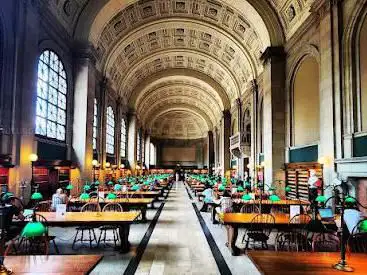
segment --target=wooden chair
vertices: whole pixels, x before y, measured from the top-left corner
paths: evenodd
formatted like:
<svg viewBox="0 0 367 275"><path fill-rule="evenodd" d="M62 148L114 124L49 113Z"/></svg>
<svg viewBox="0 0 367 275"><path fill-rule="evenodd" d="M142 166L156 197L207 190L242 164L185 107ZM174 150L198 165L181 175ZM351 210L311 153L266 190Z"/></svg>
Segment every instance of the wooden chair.
<svg viewBox="0 0 367 275"><path fill-rule="evenodd" d="M311 251L311 244L308 239L308 231L304 228L295 228L294 225L299 224L307 224L311 221L311 217L305 213L296 215L290 220L288 229L282 232L278 232L275 241L275 250L296 251L296 252L303 251Z"/></svg>
<svg viewBox="0 0 367 275"><path fill-rule="evenodd" d="M350 236L349 236L347 244L348 244L348 250L353 253L367 253L367 232L362 232L360 229L360 225L367 220L367 219L364 219L358 222L358 223L353 229Z"/></svg>
<svg viewBox="0 0 367 275"><path fill-rule="evenodd" d="M269 239L270 234L274 226L275 222L275 218L273 215L269 214L257 214L252 220L250 226L245 235L244 240L246 237L246 245L245 249L248 249L249 243L252 239L253 244L257 243L261 243L262 247L268 249L268 245L267 242Z"/></svg>
<svg viewBox="0 0 367 275"><path fill-rule="evenodd" d="M55 242L55 236L49 236L48 233L47 221L46 218L39 214L36 213L31 215L26 215L25 220L29 221L33 220L34 221L41 222L45 227L45 234L42 236L29 238L27 237L19 236L18 241L18 245L16 249L16 253L23 252L28 255L49 255L49 242L53 242L54 247L57 254L59 254L58 248Z"/></svg>
<svg viewBox="0 0 367 275"><path fill-rule="evenodd" d="M43 201L39 202L36 206L36 211L41 212L50 212L51 210L51 202L49 201Z"/></svg>
<svg viewBox="0 0 367 275"><path fill-rule="evenodd" d="M117 242L119 241L119 237L118 226L112 225L107 225L100 227L100 234L98 240L97 247L99 247L100 242L103 241L105 245L107 245L106 241L107 241L106 237L107 231L112 231L113 235L113 239L115 247L117 247ZM104 206L102 212L123 212L123 209L121 205L117 203L109 203ZM103 238L102 240L102 236L103 234Z"/></svg>
<svg viewBox="0 0 367 275"><path fill-rule="evenodd" d="M83 242L88 240L90 248L92 248L92 244L94 240L97 244L97 240L96 235L94 229L97 227L85 225L87 226L81 226L76 228L77 231L72 245L72 249L74 250L75 244L78 242L84 243ZM101 209L99 204L95 203L87 203L81 208L81 212L101 212ZM84 232L88 230L89 235L88 239L84 239ZM78 234L81 234L81 236L78 240Z"/></svg>
<svg viewBox="0 0 367 275"><path fill-rule="evenodd" d="M285 204L273 204L270 211L271 214L276 214L280 213L283 214L289 214L290 210L290 206Z"/></svg>
<svg viewBox="0 0 367 275"><path fill-rule="evenodd" d="M256 213L260 214L260 210L258 206L256 204L250 203L252 204L244 204L241 208L240 212L243 213Z"/></svg>

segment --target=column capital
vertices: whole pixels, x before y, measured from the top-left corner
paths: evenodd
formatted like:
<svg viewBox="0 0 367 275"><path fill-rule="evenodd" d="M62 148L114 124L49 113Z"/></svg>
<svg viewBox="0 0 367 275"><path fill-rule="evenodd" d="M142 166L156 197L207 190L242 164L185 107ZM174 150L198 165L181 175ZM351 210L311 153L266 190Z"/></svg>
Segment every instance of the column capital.
<svg viewBox="0 0 367 275"><path fill-rule="evenodd" d="M227 109L223 111L223 117L224 119L229 118L231 117L231 113L230 110Z"/></svg>
<svg viewBox="0 0 367 275"><path fill-rule="evenodd" d="M97 54L95 49L93 45L91 43L77 42L74 44L73 51L73 57L76 59L85 59L89 60L94 66L96 63L96 58Z"/></svg>
<svg viewBox="0 0 367 275"><path fill-rule="evenodd" d="M276 47L267 47L265 51L262 54L260 58L264 65L268 63L270 61L275 58L280 59L284 59L286 55L282 46L278 46Z"/></svg>
<svg viewBox="0 0 367 275"><path fill-rule="evenodd" d="M258 84L257 79L252 79L250 83L251 83L251 89L253 93L257 93L258 91Z"/></svg>

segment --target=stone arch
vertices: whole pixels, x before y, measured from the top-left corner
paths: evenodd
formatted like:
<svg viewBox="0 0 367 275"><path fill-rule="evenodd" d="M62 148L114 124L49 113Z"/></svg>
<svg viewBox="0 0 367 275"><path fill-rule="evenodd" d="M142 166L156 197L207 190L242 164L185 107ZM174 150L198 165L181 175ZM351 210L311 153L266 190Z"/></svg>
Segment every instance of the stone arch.
<svg viewBox="0 0 367 275"><path fill-rule="evenodd" d="M320 76L319 61L311 54L305 54L298 60L296 68L295 66L290 84L291 97L290 102L291 113L290 111L291 119L291 145L296 145L296 146L312 144L318 142L320 137L320 102L319 98L320 88ZM307 100L308 104L304 104L305 100ZM315 106L310 110L311 106Z"/></svg>

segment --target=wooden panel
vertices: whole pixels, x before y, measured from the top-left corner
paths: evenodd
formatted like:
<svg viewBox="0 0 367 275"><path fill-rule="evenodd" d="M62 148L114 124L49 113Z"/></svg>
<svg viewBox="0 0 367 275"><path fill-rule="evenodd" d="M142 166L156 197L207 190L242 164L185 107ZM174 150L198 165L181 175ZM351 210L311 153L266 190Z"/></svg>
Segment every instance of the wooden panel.
<svg viewBox="0 0 367 275"><path fill-rule="evenodd" d="M251 259L262 274L269 275L287 274L298 275L329 275L333 274L338 275L343 273L332 268L332 265L338 262L340 257L340 253L330 253L318 252L310 253L300 252L296 253L288 252L253 251L252 251L248 251L247 255ZM352 274L361 275L367 274L367 254L351 254L351 256L347 257L347 263L355 269Z"/></svg>
<svg viewBox="0 0 367 275"><path fill-rule="evenodd" d="M104 256L98 255L65 255L61 256L57 255L58 256L6 256L4 264L9 268L13 270L14 274L35 274L39 273L46 274L63 274L67 275L72 274L88 274L99 262Z"/></svg>

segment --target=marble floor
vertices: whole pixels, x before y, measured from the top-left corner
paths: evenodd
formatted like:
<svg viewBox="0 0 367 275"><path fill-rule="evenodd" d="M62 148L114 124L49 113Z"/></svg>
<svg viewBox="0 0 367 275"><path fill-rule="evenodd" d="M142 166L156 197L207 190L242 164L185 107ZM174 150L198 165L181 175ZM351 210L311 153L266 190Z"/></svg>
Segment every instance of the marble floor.
<svg viewBox="0 0 367 275"><path fill-rule="evenodd" d="M260 274L245 254L237 257L232 256L225 245L226 231L224 226L218 225L213 225L210 219L210 213L200 213L221 254L228 268L226 272L218 266L193 206L193 202L200 209L201 203L197 202L196 198L190 199L184 184L180 182L172 188L162 207L156 202L156 209L149 209L147 213L148 223L132 224L129 239L132 246L130 253L121 254L110 247L89 248L88 246L78 246L78 250L72 250L71 245L75 232L75 228L52 228L50 233L57 236L56 242L62 254L104 254L103 260L94 268L91 274L95 275L102 274L128 274L149 275L166 275L173 274L177 275L212 274ZM148 241L146 248L142 248L143 238ZM150 224L154 217L158 217L156 223ZM97 228L96 233L100 233Z"/></svg>

